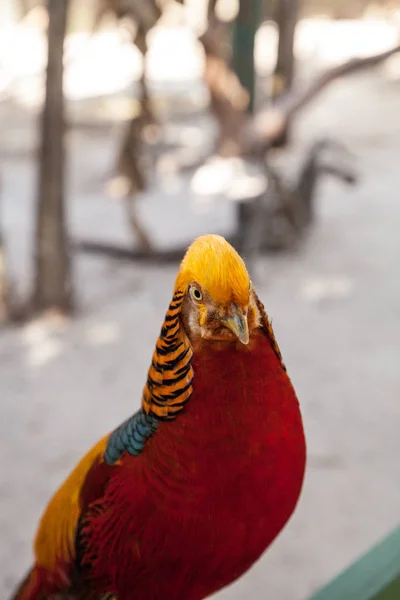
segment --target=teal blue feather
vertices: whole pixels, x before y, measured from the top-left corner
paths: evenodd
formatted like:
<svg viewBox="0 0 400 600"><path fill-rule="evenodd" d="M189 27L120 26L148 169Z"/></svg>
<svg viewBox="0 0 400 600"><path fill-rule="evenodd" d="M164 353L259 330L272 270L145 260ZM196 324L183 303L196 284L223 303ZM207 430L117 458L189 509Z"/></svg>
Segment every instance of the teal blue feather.
<svg viewBox="0 0 400 600"><path fill-rule="evenodd" d="M104 456L105 462L110 465L116 462L124 452L128 452L131 456L137 456L141 453L148 438L152 436L157 429L157 420L152 416L147 414L141 409L111 433L109 438Z"/></svg>

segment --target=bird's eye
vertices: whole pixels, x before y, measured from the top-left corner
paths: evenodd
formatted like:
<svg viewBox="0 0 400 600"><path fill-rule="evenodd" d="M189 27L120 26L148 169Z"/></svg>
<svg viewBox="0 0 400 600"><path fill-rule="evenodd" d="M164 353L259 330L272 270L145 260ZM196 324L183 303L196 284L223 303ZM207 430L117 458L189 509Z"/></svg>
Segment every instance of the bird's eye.
<svg viewBox="0 0 400 600"><path fill-rule="evenodd" d="M191 295L194 300L198 302L201 301L203 297L201 292L198 288L193 286L190 290Z"/></svg>

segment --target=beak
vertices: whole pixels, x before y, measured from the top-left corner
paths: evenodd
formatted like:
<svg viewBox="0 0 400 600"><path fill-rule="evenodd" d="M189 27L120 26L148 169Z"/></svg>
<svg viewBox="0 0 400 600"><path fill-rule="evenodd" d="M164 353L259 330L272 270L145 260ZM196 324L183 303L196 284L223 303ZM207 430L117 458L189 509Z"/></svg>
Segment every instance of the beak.
<svg viewBox="0 0 400 600"><path fill-rule="evenodd" d="M224 325L233 332L240 342L246 346L249 342L249 333L248 328L247 317L239 312L235 311L233 315L228 317L224 319Z"/></svg>

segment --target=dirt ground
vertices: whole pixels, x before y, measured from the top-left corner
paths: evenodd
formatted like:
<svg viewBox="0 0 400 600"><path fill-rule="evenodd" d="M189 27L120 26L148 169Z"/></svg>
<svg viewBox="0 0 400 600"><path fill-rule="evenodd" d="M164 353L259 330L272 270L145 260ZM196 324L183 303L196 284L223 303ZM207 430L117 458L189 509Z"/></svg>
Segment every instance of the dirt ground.
<svg viewBox="0 0 400 600"><path fill-rule="evenodd" d="M274 322L275 331L302 406L308 443L308 468L302 496L295 515L271 549L245 577L217 597L231 599L305 600L311 592L398 524L400 503L400 371L398 367L400 330L400 138L399 83L386 78L384 70L336 83L306 114L295 134L294 156L280 158L287 169L314 138L330 135L344 142L356 156L362 180L354 190L328 180L321 185L318 203L318 221L306 244L296 253L260 259L254 284ZM31 561L31 541L40 513L49 497L84 451L94 442L138 407L141 389L165 308L169 301L177 265L116 264L105 259L78 256L73 267L81 313L65 328L49 328L37 323L15 330L5 330L0 337L0 597L5 598ZM71 229L75 237L85 236L129 242L121 206L105 196L103 183L112 166L117 132L73 132L69 134L70 161ZM191 193L187 182L165 175L141 201L141 215L159 246L189 242L194 236L210 230L228 234L236 224L232 207L215 199L205 203ZM31 154L2 156L3 207L12 271L28 286L35 176ZM1 135L3 148L35 141L32 126L20 119L10 134L5 126Z"/></svg>

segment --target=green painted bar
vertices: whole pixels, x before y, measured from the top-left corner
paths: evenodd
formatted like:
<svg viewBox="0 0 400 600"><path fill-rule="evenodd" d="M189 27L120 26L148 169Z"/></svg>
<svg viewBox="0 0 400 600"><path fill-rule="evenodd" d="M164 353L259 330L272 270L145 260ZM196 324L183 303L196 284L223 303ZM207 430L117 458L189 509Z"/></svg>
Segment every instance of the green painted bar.
<svg viewBox="0 0 400 600"><path fill-rule="evenodd" d="M249 92L250 100L248 109L251 114L254 110L255 88L254 44L256 32L259 24L261 11L261 0L240 0L239 9L239 13L235 23L233 34L233 55L232 57L233 69L243 86Z"/></svg>
<svg viewBox="0 0 400 600"><path fill-rule="evenodd" d="M315 593L309 600L400 600L400 526L383 540L350 566L326 586Z"/></svg>

